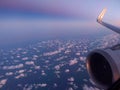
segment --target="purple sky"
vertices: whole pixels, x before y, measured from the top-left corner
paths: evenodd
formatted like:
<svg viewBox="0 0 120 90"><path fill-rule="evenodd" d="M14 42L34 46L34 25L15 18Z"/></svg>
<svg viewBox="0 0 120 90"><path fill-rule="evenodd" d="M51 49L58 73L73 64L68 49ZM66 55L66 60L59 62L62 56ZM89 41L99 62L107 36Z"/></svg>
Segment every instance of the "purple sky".
<svg viewBox="0 0 120 90"><path fill-rule="evenodd" d="M86 27L88 24L88 28L90 25L87 23L93 23L92 27L93 26L96 26L94 22L96 18L100 12L104 7L106 7L110 13L108 13L110 16L115 18L119 16L120 15L120 13L117 12L117 10L119 10L118 0L115 1L111 0L112 1L104 0L98 0L100 1L92 0L93 1L87 0L65 0L46 0L1 0L0 3L0 9L12 11L7 14L5 18L8 17L7 19L7 23L5 24L9 24L9 22L11 22L15 23L15 19L19 20L20 18L20 22L18 23L21 27L22 21L28 21L31 25L30 19L32 22L32 19L35 23L43 22L45 20L46 23L44 23L46 27L47 22L51 22L48 18L48 20L44 19L47 18L49 16L57 16L58 18L54 20L53 19L55 18L52 18L52 22L57 23L60 25L63 23L60 24L61 20L60 20L62 17L71 19L73 20L73 23L75 23L75 19L77 24L78 22L84 24L82 23L86 24ZM43 14L48 16L44 18L42 16L42 22L40 16L38 21L38 18L37 20L29 18L29 20L25 20L25 18L24 18L18 14L19 18L14 18L16 19L10 17L9 15L9 13L14 13L13 16L14 16L15 13L26 13L24 12L29 12L35 14ZM64 23L65 21L69 28L71 25L69 26L67 23L70 21L66 22L66 21L67 20L63 20ZM6 19L2 21L6 22ZM8 22L9 18L11 20ZM28 17L30 15L29 13ZM23 20L21 19L22 17L23 19ZM79 25L82 26L84 25ZM119 15L117 15L118 13ZM65 23L63 24L65 25ZM12 16L11 14L10 15ZM11 27L11 24L10 25Z"/></svg>
<svg viewBox="0 0 120 90"><path fill-rule="evenodd" d="M108 10L106 15L105 16L104 20L114 24L117 25L119 25L120 15L119 8L120 8L118 0L0 0L0 41L3 42L3 41L10 42L14 37L16 42L18 40L22 41L23 39L26 40L34 37L38 35L39 37L39 32L41 36L41 34L48 33L45 35L61 35L64 33L62 32L69 33L67 32L71 33L76 32L76 33L85 32L89 33L92 32L92 34L95 30L97 33L97 29L100 28L101 30L106 29L100 25L95 22L96 18L103 8L106 7Z"/></svg>

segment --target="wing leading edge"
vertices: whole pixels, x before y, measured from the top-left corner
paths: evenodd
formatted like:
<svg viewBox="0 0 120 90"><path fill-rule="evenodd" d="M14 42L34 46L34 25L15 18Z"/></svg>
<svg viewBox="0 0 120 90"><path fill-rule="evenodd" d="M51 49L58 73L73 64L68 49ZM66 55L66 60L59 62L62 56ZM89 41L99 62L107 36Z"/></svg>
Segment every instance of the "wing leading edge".
<svg viewBox="0 0 120 90"><path fill-rule="evenodd" d="M100 14L97 19L97 22L106 27L110 29L115 32L120 34L120 28L117 27L107 23L102 21L103 18L107 10L105 7Z"/></svg>

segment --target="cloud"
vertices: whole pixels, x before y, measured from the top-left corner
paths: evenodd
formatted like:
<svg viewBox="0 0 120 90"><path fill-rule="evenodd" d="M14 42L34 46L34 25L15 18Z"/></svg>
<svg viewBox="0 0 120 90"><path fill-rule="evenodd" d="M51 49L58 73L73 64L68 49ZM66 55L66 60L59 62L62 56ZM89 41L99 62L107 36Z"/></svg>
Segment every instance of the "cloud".
<svg viewBox="0 0 120 90"><path fill-rule="evenodd" d="M33 89L33 85L27 85L27 83L23 89L24 90L32 90Z"/></svg>
<svg viewBox="0 0 120 90"><path fill-rule="evenodd" d="M69 87L68 90L75 90L71 87Z"/></svg>
<svg viewBox="0 0 120 90"><path fill-rule="evenodd" d="M18 79L26 76L25 75L25 74L22 73L14 78Z"/></svg>
<svg viewBox="0 0 120 90"><path fill-rule="evenodd" d="M48 84L44 83L39 86L43 87L46 87L47 85Z"/></svg>
<svg viewBox="0 0 120 90"><path fill-rule="evenodd" d="M70 60L69 65L71 66L78 63L77 59L75 58L72 60Z"/></svg>
<svg viewBox="0 0 120 90"><path fill-rule="evenodd" d="M18 73L22 73L26 71L24 70L19 70Z"/></svg>
<svg viewBox="0 0 120 90"><path fill-rule="evenodd" d="M41 75L43 76L47 75L46 74L44 70L40 71L42 72Z"/></svg>
<svg viewBox="0 0 120 90"><path fill-rule="evenodd" d="M85 84L84 83L83 90L101 90L95 87L90 86L90 87Z"/></svg>
<svg viewBox="0 0 120 90"><path fill-rule="evenodd" d="M13 72L8 72L4 75L9 76L13 75Z"/></svg>
<svg viewBox="0 0 120 90"><path fill-rule="evenodd" d="M11 66L3 66L4 71L5 70L10 69L14 69L23 68L24 65L22 64L17 64L19 65Z"/></svg>
<svg viewBox="0 0 120 90"><path fill-rule="evenodd" d="M40 56L36 55L33 55L32 60L38 60L36 59Z"/></svg>
<svg viewBox="0 0 120 90"><path fill-rule="evenodd" d="M79 51L78 53L76 53L77 56L81 56L80 55Z"/></svg>
<svg viewBox="0 0 120 90"><path fill-rule="evenodd" d="M28 53L25 51L21 53L24 54L24 55Z"/></svg>
<svg viewBox="0 0 120 90"><path fill-rule="evenodd" d="M65 57L66 56L62 56L58 58L57 57L56 61L59 61L64 59Z"/></svg>
<svg viewBox="0 0 120 90"><path fill-rule="evenodd" d="M40 69L40 66L35 66L34 68L38 70Z"/></svg>
<svg viewBox="0 0 120 90"><path fill-rule="evenodd" d="M80 61L85 61L86 59L86 57L81 56L80 59Z"/></svg>
<svg viewBox="0 0 120 90"><path fill-rule="evenodd" d="M71 50L67 50L63 53L68 54L72 51Z"/></svg>
<svg viewBox="0 0 120 90"><path fill-rule="evenodd" d="M28 60L29 58L28 57L24 57L24 58L21 59L23 60Z"/></svg>
<svg viewBox="0 0 120 90"><path fill-rule="evenodd" d="M69 79L68 77L68 81L73 82L74 81L74 77L70 77Z"/></svg>
<svg viewBox="0 0 120 90"><path fill-rule="evenodd" d="M66 74L67 73L71 71L68 69L65 70Z"/></svg>
<svg viewBox="0 0 120 90"><path fill-rule="evenodd" d="M61 50L57 50L55 51L44 53L44 56L50 56L55 55L61 52Z"/></svg>
<svg viewBox="0 0 120 90"><path fill-rule="evenodd" d="M60 70L60 66L58 65L57 64L54 68L56 69L54 70Z"/></svg>
<svg viewBox="0 0 120 90"><path fill-rule="evenodd" d="M58 87L57 83L54 83L54 87Z"/></svg>
<svg viewBox="0 0 120 90"><path fill-rule="evenodd" d="M7 80L8 79L2 79L4 80L0 80L0 88L1 88L6 84Z"/></svg>
<svg viewBox="0 0 120 90"><path fill-rule="evenodd" d="M28 65L34 65L34 62L32 61L26 61L25 64Z"/></svg>

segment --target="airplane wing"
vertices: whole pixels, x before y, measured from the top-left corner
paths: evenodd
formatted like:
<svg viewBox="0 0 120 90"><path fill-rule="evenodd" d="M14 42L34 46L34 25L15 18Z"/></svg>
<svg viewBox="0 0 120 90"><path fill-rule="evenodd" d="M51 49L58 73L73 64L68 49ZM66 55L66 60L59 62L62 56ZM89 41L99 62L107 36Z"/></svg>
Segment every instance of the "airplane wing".
<svg viewBox="0 0 120 90"><path fill-rule="evenodd" d="M107 10L105 7L102 12L100 14L97 19L97 22L106 27L110 29L115 32L120 34L120 28L117 27L108 23L102 21L103 18Z"/></svg>

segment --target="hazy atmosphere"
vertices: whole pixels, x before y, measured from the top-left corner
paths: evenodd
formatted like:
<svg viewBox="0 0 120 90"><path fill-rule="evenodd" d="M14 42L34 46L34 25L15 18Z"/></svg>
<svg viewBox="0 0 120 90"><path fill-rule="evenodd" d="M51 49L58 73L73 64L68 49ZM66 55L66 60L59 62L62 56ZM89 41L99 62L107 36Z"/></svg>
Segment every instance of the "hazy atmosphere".
<svg viewBox="0 0 120 90"><path fill-rule="evenodd" d="M51 0L24 0L17 1L15 0L1 0L0 3L0 40L1 44L0 46L18 43L27 42L25 41L40 40L46 38L56 38L56 39L68 37L77 37L81 35L93 34L95 35L100 34L106 32L102 26L96 23L96 19L99 14L105 6L108 10L106 15L105 18L106 21L111 21L111 23L113 23L117 25L119 25L119 17L117 16L120 16L119 9L119 2L118 0L114 1L115 0L107 1L100 1L92 0L94 1L84 0L75 0L77 1L69 0L66 1L62 0L57 0L59 1Z"/></svg>

